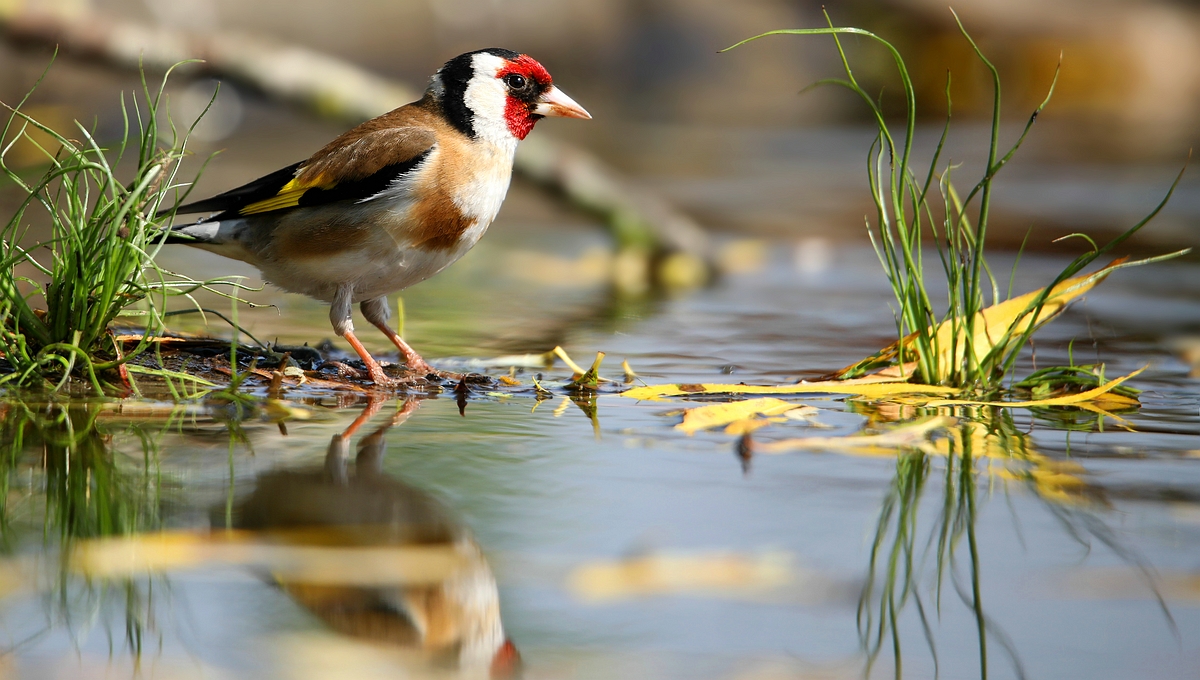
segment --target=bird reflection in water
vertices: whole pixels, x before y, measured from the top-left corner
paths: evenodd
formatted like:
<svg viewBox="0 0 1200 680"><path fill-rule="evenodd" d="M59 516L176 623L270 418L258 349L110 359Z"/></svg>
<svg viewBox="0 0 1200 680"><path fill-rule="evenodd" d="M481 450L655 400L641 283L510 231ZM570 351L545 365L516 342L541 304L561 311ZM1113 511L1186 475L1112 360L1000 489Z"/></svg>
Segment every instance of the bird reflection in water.
<svg viewBox="0 0 1200 680"><path fill-rule="evenodd" d="M275 574L275 581L291 597L338 633L418 652L422 660L438 667L456 668L468 675L483 673L495 678L514 678L520 673L520 657L513 643L505 638L500 615L497 583L475 540L444 505L427 493L383 472L387 430L404 422L419 405L416 399L405 402L395 416L361 440L352 466L350 462L350 443L355 432L381 410L383 400L372 400L348 429L332 438L323 468L293 469L267 473L258 478L254 492L239 505L234 515L237 528L261 534L262 540L299 547L336 549L339 554L359 548L395 548L418 551L429 547L437 554L453 556L452 567L433 574L398 558L392 567L386 562L382 578L377 567L345 560L335 570L346 575L344 580L324 574L315 579Z"/></svg>

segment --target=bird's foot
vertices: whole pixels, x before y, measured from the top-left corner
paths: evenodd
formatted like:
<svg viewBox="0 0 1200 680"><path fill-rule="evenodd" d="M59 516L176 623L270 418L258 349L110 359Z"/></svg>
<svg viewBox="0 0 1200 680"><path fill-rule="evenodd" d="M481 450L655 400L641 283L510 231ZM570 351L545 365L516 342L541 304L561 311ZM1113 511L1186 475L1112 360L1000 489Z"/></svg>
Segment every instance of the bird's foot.
<svg viewBox="0 0 1200 680"><path fill-rule="evenodd" d="M366 370L357 369L340 362L327 362L326 365L336 367L339 377L349 378L361 381L368 380L379 387L393 388L408 384L405 380L388 376L379 365L368 365Z"/></svg>
<svg viewBox="0 0 1200 680"><path fill-rule="evenodd" d="M387 376L384 372L381 366L376 365L370 366L368 374L368 378L378 387L385 388L395 388L409 384L406 380Z"/></svg>
<svg viewBox="0 0 1200 680"><path fill-rule="evenodd" d="M350 378L358 380L366 379L369 375L366 371L355 368L345 363L338 361L324 361L321 367L330 367L336 370L338 377L345 378Z"/></svg>
<svg viewBox="0 0 1200 680"><path fill-rule="evenodd" d="M408 370L419 376L426 376L432 374L441 377L447 377L451 375L450 373L438 370L419 357L413 359L405 359L405 365Z"/></svg>
<svg viewBox="0 0 1200 680"><path fill-rule="evenodd" d="M460 374L439 370L428 363L392 329L384 323L376 324L399 350L400 360L413 375L425 377L431 375L444 380L457 380L461 378Z"/></svg>
<svg viewBox="0 0 1200 680"><path fill-rule="evenodd" d="M363 371L351 368L339 362L329 362L339 369L339 374L355 376L358 380L368 379L380 388L397 388L411 383L411 381L389 377L384 372L380 365L362 345L352 331L347 330L342 334L351 345L362 360L366 368L366 376L363 375ZM348 369L348 373L341 372Z"/></svg>

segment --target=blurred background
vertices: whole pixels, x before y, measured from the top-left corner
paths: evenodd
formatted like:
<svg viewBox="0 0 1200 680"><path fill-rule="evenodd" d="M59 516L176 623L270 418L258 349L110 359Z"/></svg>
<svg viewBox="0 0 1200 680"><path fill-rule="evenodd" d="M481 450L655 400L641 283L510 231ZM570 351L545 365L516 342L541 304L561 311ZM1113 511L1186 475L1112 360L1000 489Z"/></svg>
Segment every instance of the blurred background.
<svg viewBox="0 0 1200 680"><path fill-rule="evenodd" d="M271 47L282 81L302 50L328 54L419 91L442 62L464 51L497 45L532 54L595 119L542 121L523 147L551 138L600 158L630 187L655 194L710 233L717 285L633 290L621 284L622 260L600 218L519 175L488 237L446 272L403 293L406 339L443 369L469 370L537 364L517 355L564 347L585 366L602 349L610 377L625 358L646 382L779 384L836 370L895 340L889 288L866 241L868 152L875 134L862 102L843 89L800 90L841 70L832 38L776 36L720 54L721 49L766 30L824 25L817 0L0 0L0 102L17 103L47 69L56 30L44 17L77 22L73 38L26 106L27 113L64 132L81 120L103 140L120 138L121 93L137 90L136 62L205 56L206 36ZM670 406L611 395L546 403L527 391L434 397L401 429L409 406L292 391L290 403L312 408L284 426L268 413L241 421L231 405L163 405L126 399L71 416L110 419L82 433L97 462L48 470L86 491L115 454L113 508L159 507L129 529L228 527L242 501L325 470L346 470L353 433L379 468L362 466L384 499L426 508L435 528L469 548L488 591L476 602L503 609L504 629L534 670L525 677L862 678L865 645L854 594L876 568L870 535L889 526L900 478L892 456L766 455L736 449L732 434L681 435ZM1017 648L1032 677L1196 677L1200 621L1195 558L1200 540L1196 442L1200 365L1200 258L1123 271L1049 327L1036 348L1039 365L1106 361L1110 377L1139 370L1143 404L1126 433L1101 416L1047 409L1013 416L1010 446L1064 463L1044 478L987 459L989 510L979 525L987 619L1001 624L992 659L1001 676L1011 668L999 647ZM1200 137L1200 0L955 0L953 8L999 69L1004 84L1002 145L1012 144L1062 66L1055 96L996 185L989 238L1003 249L1029 245L1015 292L1045 285L1085 243L1057 238L1083 230L1100 240L1133 226L1159 203ZM147 663L127 669L109 637L82 638L40 592L0 607L0 624L25 647L0 657L3 677L396 677L375 646L350 647L301 610L330 613L292 592L294 604L247 569L177 576L159 591L162 638L146 637ZM927 163L945 120L947 71L952 72L953 127L945 155L961 188L975 183L985 161L992 103L989 81L943 0L824 1L834 23L871 29L897 45L912 71L919 101L917 167ZM305 158L351 124L332 104L283 100L240 79L226 80L193 139L192 171L213 154L193 197L210 196ZM936 623L940 657L926 654L929 624L909 607L903 634L910 677L974 677L977 615L948 586ZM599 603L567 582L581 565L642 574L659 554L685 556L683 574L727 566L725 581L680 592L636 592ZM264 341L314 345L331 336L327 305L268 287L245 294L263 307L238 306L239 323ZM40 556L57 532L40 478L49 449L31 444L12 463L10 543ZM1200 242L1200 172L1188 171L1166 210L1124 250L1160 253ZM842 436L910 414L847 401L818 399L820 420L779 425L778 432ZM900 84L887 52L859 40L844 41L857 76L900 124ZM249 265L171 245L156 259L163 267L198 278L237 274L262 283ZM183 124L200 115L218 86L212 72L192 67L170 81L171 109ZM180 315L171 328L230 336L228 325ZM8 156L35 176L45 159L27 144ZM0 184L0 217L7 219L23 198L12 184ZM382 359L396 357L383 335L367 331L361 338ZM993 259L1002 281L1018 260L1010 251ZM1160 572L1172 612L1148 582L1147 571ZM26 421L0 413L0 424L20 436ZM930 498L919 516L932 523L942 500ZM321 511L304 485L295 505ZM230 300L199 296L211 308L229 312ZM571 375L562 367L546 370L546 385ZM60 442L61 418L40 437ZM331 517L345 503L329 491Z"/></svg>
<svg viewBox="0 0 1200 680"><path fill-rule="evenodd" d="M780 36L718 54L719 49L769 29L821 26L823 3L836 23L874 30L898 46L913 72L926 134L919 140L926 148L935 140L946 111L944 93L949 70L955 121L947 160L966 165L957 175L964 185L979 169L991 107L990 80L959 33L947 3L934 1L696 0L344 0L337 3L299 0L6 0L6 14L47 9L121 19L197 34L236 33L267 38L340 57L419 89L442 62L460 52L495 45L533 54L596 118L586 126L547 120L538 133L561 136L597 154L716 232L779 237L862 238L862 217L870 207L863 174L871 134L863 105L848 92L825 89L799 94L815 79L838 75L836 52L830 38ZM1061 54L1062 73L1053 99L998 190L994 233L1000 244L1016 246L1032 227L1031 248L1050 248L1051 239L1082 228L1099 235L1128 227L1157 203L1200 134L1200 3L1181 0L960 0L953 7L999 69L1004 83L1004 138L1011 141L1048 89ZM226 85L199 134L198 154L227 149L202 180L199 194L223 189L306 156L345 126L290 109L236 85ZM117 107L114 90L133 81L128 73L65 57L35 95L32 113L64 127L71 119L113 121ZM1138 244L1157 247L1195 244L1200 204L1195 182L1185 177L1183 190ZM0 47L0 100L14 102L35 81L47 62L47 47L9 42ZM899 83L886 52L859 40L847 40L851 58L868 90L880 92L890 110L899 112ZM508 222L585 222L519 185L500 217ZM206 104L215 83L204 77L177 83L177 109L193 116ZM131 42L129 54L156 48Z"/></svg>

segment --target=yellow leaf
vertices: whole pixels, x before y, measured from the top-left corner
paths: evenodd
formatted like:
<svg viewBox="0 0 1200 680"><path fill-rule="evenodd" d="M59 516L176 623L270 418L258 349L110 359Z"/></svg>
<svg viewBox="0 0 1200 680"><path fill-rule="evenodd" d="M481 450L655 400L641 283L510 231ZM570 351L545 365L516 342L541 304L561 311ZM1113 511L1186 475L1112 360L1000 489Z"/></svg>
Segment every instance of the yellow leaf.
<svg viewBox="0 0 1200 680"><path fill-rule="evenodd" d="M1136 408L1140 406L1140 402L1137 398L1111 392L1107 392L1097 396L1092 401L1098 406L1107 410Z"/></svg>
<svg viewBox="0 0 1200 680"><path fill-rule="evenodd" d="M552 351L552 353L560 358L577 375L583 375L586 371L572 360L561 346L556 346Z"/></svg>
<svg viewBox="0 0 1200 680"><path fill-rule="evenodd" d="M1125 257L1115 261L1097 272L1068 279L1055 286L1045 300L1042 308L1036 316L1027 310L1045 288L1034 291L986 308L975 316L972 336L967 338L967 325L964 320L943 322L937 326L934 343L938 355L937 364L940 370L948 371L963 364L969 347L976 362L982 362L1000 342L1011 342L1030 328L1042 325L1061 313L1068 303L1086 293L1116 269L1125 265ZM866 364L877 365L895 361L899 354L899 348L903 345L907 358L913 358L915 333L881 350L877 354L838 371L835 376L850 375Z"/></svg>
<svg viewBox="0 0 1200 680"><path fill-rule="evenodd" d="M690 409L684 412L683 421L675 427L690 434L700 430L724 425L758 416L777 415L798 407L799 405L770 397L755 399L721 403Z"/></svg>
<svg viewBox="0 0 1200 680"><path fill-rule="evenodd" d="M628 360L624 360L621 365L624 372L624 383L631 383L638 377L629 364Z"/></svg>
<svg viewBox="0 0 1200 680"><path fill-rule="evenodd" d="M1142 373L1147 367L1143 367L1125 376L1110 381L1100 386L1084 392L1039 400L1011 402L998 402L959 400L936 400L928 402L924 405L930 407L951 406L983 406L1013 408L1044 407L1055 406L1076 405L1095 400L1099 398L1126 381Z"/></svg>
<svg viewBox="0 0 1200 680"><path fill-rule="evenodd" d="M946 395L958 393L956 388L908 383L901 378L882 378L869 377L860 379L822 381L770 386L735 384L681 384L659 385L635 388L622 392L620 396L643 400L651 400L664 397L703 394L797 394L810 393L851 394L870 398L885 397L901 394L929 394Z"/></svg>
<svg viewBox="0 0 1200 680"><path fill-rule="evenodd" d="M597 352L597 356L589 369L581 375L576 375L571 382L571 387L594 390L598 387L600 382L611 382L609 379L601 378L598 374L598 370L605 356L605 352Z"/></svg>

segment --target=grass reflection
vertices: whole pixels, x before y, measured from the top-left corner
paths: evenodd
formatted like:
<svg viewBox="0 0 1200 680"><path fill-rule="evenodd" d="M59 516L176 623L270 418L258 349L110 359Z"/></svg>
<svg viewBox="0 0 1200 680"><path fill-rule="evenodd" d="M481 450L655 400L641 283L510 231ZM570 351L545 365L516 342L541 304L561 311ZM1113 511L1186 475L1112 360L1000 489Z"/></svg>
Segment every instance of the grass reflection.
<svg viewBox="0 0 1200 680"><path fill-rule="evenodd" d="M1026 677L1017 650L998 624L986 615L981 589L983 569L978 548L977 527L981 488L990 488L994 481L1019 483L1042 500L1059 521L1070 539L1090 550L1092 537L1138 571L1156 597L1170 626L1175 626L1147 563L1133 550L1123 545L1094 509L1105 506L1102 492L1085 481L1086 470L1073 460L1049 457L1035 450L1028 435L1018 430L1010 412L997 409L956 409L954 423L928 442L901 450L897 456L896 472L882 503L871 546L866 581L858 603L858 626L869 675L884 651L891 650L896 679L903 676L902 611L913 605L937 674L938 654L934 625L943 612L943 594L948 586L969 611L975 623L980 679L989 677L991 648L998 645L1018 677ZM895 417L913 417L870 405L856 405L876 425ZM934 474L942 477L940 504L935 508L921 508Z"/></svg>
<svg viewBox="0 0 1200 680"><path fill-rule="evenodd" d="M135 455L125 454L112 446L113 435L98 424L102 409L100 403L74 402L68 405L58 404L33 405L9 402L3 405L4 415L0 423L0 441L4 442L7 455L0 473L0 483L8 491L17 469L26 466L41 473L46 495L43 531L48 536L56 533L61 540L117 535L157 528L162 500L155 434L133 425L128 432L140 447ZM6 546L12 548L13 534L9 503L4 503L2 527Z"/></svg>
<svg viewBox="0 0 1200 680"><path fill-rule="evenodd" d="M148 636L154 634L156 579L148 577L100 581L73 578L69 558L77 541L153 531L160 527L164 500L162 473L158 463L157 433L136 425L126 426L122 440L135 442L136 452L125 452L114 446L114 433L99 423L104 408L102 403L77 401L69 403L28 404L21 402L4 402L0 430L5 457L0 469L0 487L5 491L0 509L0 535L6 554L11 555L40 538L46 563L36 559L25 577L39 582L32 587L45 591L46 627L32 636L34 640L55 627L63 627L77 640L96 624L102 627L111 647L119 635L135 657L139 657ZM115 633L114 616L123 620L123 633Z"/></svg>
<svg viewBox="0 0 1200 680"><path fill-rule="evenodd" d="M29 405L17 401L4 404L0 427L5 458L0 468L0 484L6 492L0 508L0 535L8 558L0 561L0 592L21 595L4 603L3 618L17 640L7 651L29 653L65 635L80 655L106 640L110 665L119 649L137 669L147 651L164 649L164 638L174 640L180 626L177 586L167 575L184 570L233 569L260 575L340 636L316 636L304 647L318 666L353 644L385 645L387 663L422 674L435 669L481 670L506 678L519 670L520 656L503 631L496 581L479 545L453 512L433 496L384 471L387 433L414 413L420 401L406 401L352 447L353 440L390 402L372 397L349 427L332 437L323 461L316 466L292 465L260 473L250 488L235 482L237 462L232 452L247 443L247 419L277 420L264 403L214 403L189 413L223 425L230 448L230 491L210 494L209 526L177 529L181 521L195 523L195 498L163 472L159 452L167 437L189 436L178 407L156 410L159 417L127 421L113 402ZM27 612L41 613L42 623L33 627ZM301 669L300 677L320 677L312 670Z"/></svg>
<svg viewBox="0 0 1200 680"><path fill-rule="evenodd" d="M977 631L980 678L988 677L988 637L999 639L1016 668L1017 675L1023 677L1018 658L1002 634L986 616L980 590L981 570L976 533L978 462L1001 454L1021 463L1032 460L1025 436L1016 431L1006 413L989 422L962 421L933 444L934 450L908 450L898 455L896 473L881 508L870 553L866 581L858 606L859 631L868 660L868 675L885 647L893 653L895 678L903 676L903 655L898 617L910 602L915 606L936 671L939 658L931 619L941 614L943 591L947 578L962 602L972 611ZM928 480L935 473L934 458L944 456L943 494L931 528L923 534L920 507ZM932 561L933 603L922 598L922 587L929 572L928 562Z"/></svg>

